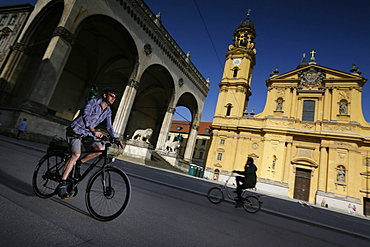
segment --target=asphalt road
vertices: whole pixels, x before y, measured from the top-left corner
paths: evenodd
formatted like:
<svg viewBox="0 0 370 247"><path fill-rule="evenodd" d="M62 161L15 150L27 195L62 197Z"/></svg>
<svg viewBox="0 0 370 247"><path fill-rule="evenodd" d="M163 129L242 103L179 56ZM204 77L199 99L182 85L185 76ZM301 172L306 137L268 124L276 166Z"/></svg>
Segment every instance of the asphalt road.
<svg viewBox="0 0 370 247"><path fill-rule="evenodd" d="M216 184L188 176L121 161L114 164L126 171L130 178L133 190L130 203L126 211L116 220L104 223L97 221L90 217L84 203L83 183L78 196L70 200L62 200L56 197L49 199L41 199L34 195L31 184L31 179L34 167L43 153L35 150L43 148L37 144L31 145L33 149L26 148L20 143L1 137L0 143L0 205L2 210L0 220L1 225L0 246L227 246L231 245L258 246L370 246L369 221L364 218L346 215L324 209L303 207L295 202L267 196L263 197L263 211L256 214L248 214L242 209L236 209L229 203L214 205L208 202L204 195L209 188Z"/></svg>

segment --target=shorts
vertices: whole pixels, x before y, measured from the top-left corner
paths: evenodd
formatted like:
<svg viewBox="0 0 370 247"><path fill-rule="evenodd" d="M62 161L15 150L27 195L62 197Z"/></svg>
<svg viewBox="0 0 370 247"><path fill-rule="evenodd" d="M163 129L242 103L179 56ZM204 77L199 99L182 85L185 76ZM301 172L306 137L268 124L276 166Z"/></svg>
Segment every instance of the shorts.
<svg viewBox="0 0 370 247"><path fill-rule="evenodd" d="M86 151L90 151L93 147L99 145L103 145L102 141L92 136L85 136L77 132L70 128L67 128L66 136L71 152L81 152L81 143Z"/></svg>

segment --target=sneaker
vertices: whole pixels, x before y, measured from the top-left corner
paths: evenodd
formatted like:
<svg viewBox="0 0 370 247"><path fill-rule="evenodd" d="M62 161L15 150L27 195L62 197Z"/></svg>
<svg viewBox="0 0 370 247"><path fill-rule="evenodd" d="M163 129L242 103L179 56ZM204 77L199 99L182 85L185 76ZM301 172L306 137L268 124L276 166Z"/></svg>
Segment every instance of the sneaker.
<svg viewBox="0 0 370 247"><path fill-rule="evenodd" d="M62 199L69 199L69 196L67 188L67 184L64 182L65 183L61 182L58 187L58 196Z"/></svg>

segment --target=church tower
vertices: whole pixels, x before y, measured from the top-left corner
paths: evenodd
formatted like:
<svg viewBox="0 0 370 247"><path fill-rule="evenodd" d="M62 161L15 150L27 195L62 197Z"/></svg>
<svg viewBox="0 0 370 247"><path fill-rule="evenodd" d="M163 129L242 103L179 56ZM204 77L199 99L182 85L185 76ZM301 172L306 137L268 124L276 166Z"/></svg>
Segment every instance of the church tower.
<svg viewBox="0 0 370 247"><path fill-rule="evenodd" d="M253 68L256 63L256 51L254 41L256 34L254 27L254 23L249 19L250 13L249 9L246 19L242 21L234 32L233 44L228 47L229 51L225 54L226 58L222 80L219 84L220 87L218 101L215 114L215 118L236 117L242 117L244 112L248 105L249 98L251 94L250 87Z"/></svg>
<svg viewBox="0 0 370 247"><path fill-rule="evenodd" d="M267 95L264 111L257 114L245 114L251 94L250 88L253 69L256 63L256 53L254 41L256 34L253 22L249 20L249 12L246 20L242 21L234 32L234 41L226 55L226 60L215 114L212 124L211 144L208 153L204 176L212 180L227 181L232 185L235 181L232 170L243 170L248 157L252 157L257 167L258 182L256 186L258 190L309 202L318 205L327 205L332 208L348 210L349 203L358 207L357 213L370 214L370 123L365 120L362 111L362 90L367 80L361 74L358 67L354 64L348 73L319 65L316 60L315 51L311 51L311 57L307 63L305 54L296 68L282 74L276 68L266 81Z"/></svg>

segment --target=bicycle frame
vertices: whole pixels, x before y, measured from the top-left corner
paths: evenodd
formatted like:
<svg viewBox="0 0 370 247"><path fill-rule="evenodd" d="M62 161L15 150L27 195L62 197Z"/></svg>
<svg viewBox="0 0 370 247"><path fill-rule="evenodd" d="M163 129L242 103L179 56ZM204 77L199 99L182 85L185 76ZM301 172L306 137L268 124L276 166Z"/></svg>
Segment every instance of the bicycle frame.
<svg viewBox="0 0 370 247"><path fill-rule="evenodd" d="M104 169L110 162L108 162L108 153L109 147L113 144L109 143L105 143L105 149L103 150L86 151L81 153L81 154L92 153L102 153L97 157L96 157L92 164L89 165L89 166L81 176L80 178L75 178L73 177L74 171L77 168L74 166L71 172L73 180L76 182L75 187L81 181L85 179L92 169L96 167L99 162L103 159L104 159L104 162L101 169ZM105 183L105 173L103 173L103 184L104 188L106 188Z"/></svg>
<svg viewBox="0 0 370 247"><path fill-rule="evenodd" d="M233 177L233 173L230 174L230 175L223 185L220 185L221 189L226 192L227 197L232 200L234 200L234 197L233 199L229 190L229 187L227 185L231 177ZM247 196L248 193L246 189L243 189L242 192L241 196L243 197Z"/></svg>

